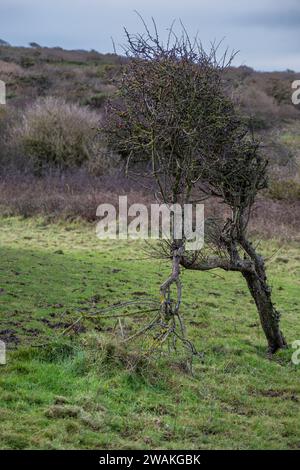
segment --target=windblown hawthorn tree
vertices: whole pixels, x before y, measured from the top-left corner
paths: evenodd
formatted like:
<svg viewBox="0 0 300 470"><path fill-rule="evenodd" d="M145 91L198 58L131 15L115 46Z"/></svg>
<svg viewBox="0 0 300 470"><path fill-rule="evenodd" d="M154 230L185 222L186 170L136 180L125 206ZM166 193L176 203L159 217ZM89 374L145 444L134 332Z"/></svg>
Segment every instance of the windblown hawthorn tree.
<svg viewBox="0 0 300 470"><path fill-rule="evenodd" d="M195 252L186 252L184 239L177 240L174 235L169 244L161 247L161 253L172 260L172 274L161 286L162 302L162 314L166 322L177 317L182 326L179 310L181 299L180 268L203 271L218 268L228 271L239 271L246 281L259 313L261 324L267 339L270 354L287 345L279 327L280 316L273 304L267 279L264 259L256 250L248 238L247 229L253 205L258 192L267 186L267 162L262 154L260 144L249 131L248 120L240 116L228 92L228 85L224 79L224 70L231 64L234 54L225 54L218 60L218 46L212 45L209 53L205 52L197 38L191 41L184 28L180 37L176 36L172 27L165 45L159 40L155 24L153 34L145 24L145 35L131 35L127 33L128 44L126 52L129 59L125 65L118 87L118 97L108 105L104 129L111 145L127 159L127 168L134 168L136 178L153 177L157 184L157 199L167 204L186 204L212 197L216 198L228 208L230 215L219 221L207 220L205 225L206 241L205 248ZM173 283L177 288L177 299L174 303L170 297L170 289Z"/></svg>

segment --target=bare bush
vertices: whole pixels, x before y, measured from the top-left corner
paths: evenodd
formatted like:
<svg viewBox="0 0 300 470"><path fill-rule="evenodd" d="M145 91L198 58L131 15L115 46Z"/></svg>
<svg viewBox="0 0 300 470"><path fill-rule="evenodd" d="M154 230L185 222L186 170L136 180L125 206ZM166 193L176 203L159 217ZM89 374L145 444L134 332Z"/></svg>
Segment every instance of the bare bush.
<svg viewBox="0 0 300 470"><path fill-rule="evenodd" d="M246 111L251 116L253 125L257 129L268 128L272 126L274 119L278 119L279 113L279 106L276 102L274 98L268 95L262 90L253 84L248 86L244 88L241 94L241 105Z"/></svg>
<svg viewBox="0 0 300 470"><path fill-rule="evenodd" d="M35 172L40 173L45 169L52 166L60 170L79 167L86 162L96 174L105 174L118 158L110 152L106 155L105 149L97 131L99 124L99 115L85 107L81 107L76 104L70 104L63 100L52 97L47 98L39 99L25 110L20 121L14 125L9 134L8 139L9 145L32 164Z"/></svg>

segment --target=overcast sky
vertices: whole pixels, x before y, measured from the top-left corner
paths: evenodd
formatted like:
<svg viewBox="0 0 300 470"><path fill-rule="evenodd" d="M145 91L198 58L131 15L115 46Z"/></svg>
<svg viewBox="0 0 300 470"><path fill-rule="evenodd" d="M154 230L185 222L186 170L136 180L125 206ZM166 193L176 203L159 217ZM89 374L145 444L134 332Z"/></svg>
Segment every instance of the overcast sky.
<svg viewBox="0 0 300 470"><path fill-rule="evenodd" d="M284 70L288 68L300 72L300 0L128 0L0 0L0 37L13 45L26 45L33 40L44 46L59 46L69 49L94 49L104 52L112 52L111 36L117 44L124 42L123 25L132 32L141 31L140 21L133 10L138 10L147 21L153 15L163 36L173 19L181 19L192 36L199 30L199 36L204 44L214 39L219 40L225 37L224 44L240 52L235 61L236 65L247 65L262 70Z"/></svg>

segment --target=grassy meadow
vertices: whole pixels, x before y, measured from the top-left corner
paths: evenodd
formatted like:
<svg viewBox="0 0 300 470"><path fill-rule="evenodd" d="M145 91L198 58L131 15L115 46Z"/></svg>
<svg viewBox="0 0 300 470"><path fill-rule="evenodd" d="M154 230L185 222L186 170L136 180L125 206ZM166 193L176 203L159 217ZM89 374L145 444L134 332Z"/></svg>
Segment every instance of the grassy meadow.
<svg viewBox="0 0 300 470"><path fill-rule="evenodd" d="M280 352L271 359L266 355L266 342L258 320L257 312L240 274L215 271L207 273L183 272L183 311L188 335L201 355L194 359L194 375L186 373L182 352L168 353L168 349L153 359L141 355L143 339L123 345L117 318L108 318L100 312L114 303L150 298L159 301L159 285L169 272L168 262L148 258L141 241L98 241L93 225L82 222L47 224L43 218L7 217L0 219L0 337L7 345L7 365L0 365L0 449L295 449L300 448L300 367L291 363L292 348ZM281 243L269 240L260 242L260 248L268 260L269 275L276 305L282 313L282 328L289 344L300 337L299 301L300 281L300 261L299 242ZM145 307L137 305L142 317L124 317L123 326L126 335L130 335L137 323L149 320ZM124 306L118 313L125 315L129 307Z"/></svg>

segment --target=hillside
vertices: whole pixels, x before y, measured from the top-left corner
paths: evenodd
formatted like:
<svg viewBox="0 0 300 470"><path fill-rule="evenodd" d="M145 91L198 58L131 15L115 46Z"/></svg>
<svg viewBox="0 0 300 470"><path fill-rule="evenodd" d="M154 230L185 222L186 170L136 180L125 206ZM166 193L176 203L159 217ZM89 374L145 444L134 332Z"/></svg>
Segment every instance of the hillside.
<svg viewBox="0 0 300 470"><path fill-rule="evenodd" d="M66 98L84 105L88 104L97 108L101 106L106 95L110 93L109 76L117 67L120 62L119 58L112 54L103 55L95 51L88 52L82 51L67 51L60 48L44 48L36 47L30 48L4 47L0 45L0 71L1 79L7 84L7 99L9 105L23 106L38 97L48 95Z"/></svg>
<svg viewBox="0 0 300 470"><path fill-rule="evenodd" d="M6 82L8 89L7 102L12 105L21 105L40 96L50 95L55 96L60 96L69 100L101 108L103 98L111 92L110 79L125 59L114 54L101 54L96 51L70 50L65 50L59 47L55 48L33 47L8 47L0 44L0 69L1 79ZM228 73L230 79L234 81L236 89L240 93L243 105L257 120L257 127L264 128L272 127L281 120L290 119L299 119L299 108L294 107L291 102L291 83L298 78L294 71L278 72L258 72L246 66L242 66L238 68L231 68ZM272 115L272 123L267 121Z"/></svg>
<svg viewBox="0 0 300 470"><path fill-rule="evenodd" d="M50 105L60 116L59 102L62 112L66 102L77 106L76 112L78 116L88 113L87 119L91 122L90 126L97 126L107 99L115 90L113 79L119 75L121 63L126 59L112 54L101 54L95 51L68 51L61 48L45 48L33 43L34 47L22 47L0 46L0 79L6 83L7 95L7 105L0 108L0 171L1 213L13 215L33 215L38 213L53 212L55 217L62 213L68 217L80 216L90 219L97 204L103 199L103 185L107 188L107 181L103 183L104 172L111 174L112 159L108 165L104 155L105 149L90 162L78 171L76 177L65 175L69 190L60 179L56 180L51 169L51 177L47 169L47 180L32 181L32 157L26 155L27 143L19 144L20 129L24 113L41 100L52 98ZM254 131L262 139L269 162L270 188L265 194L264 210L270 225L276 216L285 221L289 217L288 227L280 231L283 236L298 229L298 218L292 215L299 212L300 188L299 166L300 158L300 109L291 103L292 83L298 77L293 71L267 73L255 71L248 67L244 66L237 68L229 68L225 77L233 86L234 95L243 113L250 117ZM50 188L54 186L59 187L58 191L67 203L55 202L56 194ZM44 153L48 151L50 145L56 145L54 137L52 142L45 143ZM94 187L94 196L88 195L86 190L90 187ZM97 200L92 207L88 207L89 201L93 198ZM55 124L46 121L43 125L49 128ZM74 125L66 123L65 133L69 134L68 126ZM115 176L113 185L120 185ZM37 200L41 200L41 205L37 206ZM79 207L78 202L79 193L81 195ZM24 193L30 200L24 199ZM102 175L101 182L98 175Z"/></svg>

